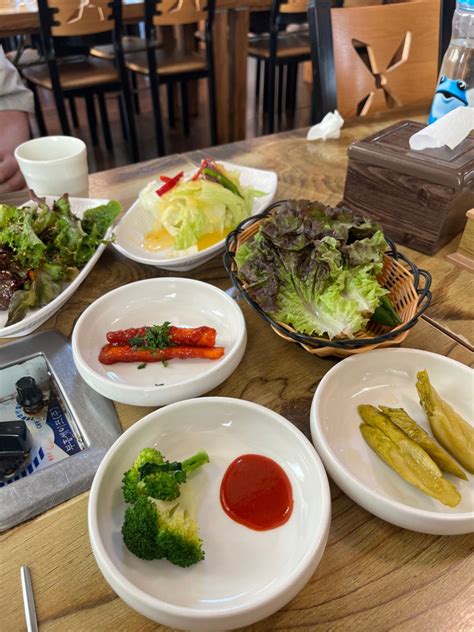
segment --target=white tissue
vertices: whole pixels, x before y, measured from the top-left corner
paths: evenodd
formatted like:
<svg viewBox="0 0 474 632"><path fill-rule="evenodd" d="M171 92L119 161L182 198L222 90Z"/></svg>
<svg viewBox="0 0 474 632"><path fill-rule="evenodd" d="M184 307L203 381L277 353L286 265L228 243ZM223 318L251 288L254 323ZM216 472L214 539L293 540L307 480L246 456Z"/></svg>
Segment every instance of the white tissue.
<svg viewBox="0 0 474 632"><path fill-rule="evenodd" d="M409 140L410 148L414 150L422 150L428 148L439 148L445 145L452 149L462 142L474 128L474 107L458 107L445 115L430 125L413 135Z"/></svg>
<svg viewBox="0 0 474 632"><path fill-rule="evenodd" d="M316 140L320 139L325 140L329 138L340 138L340 131L343 125L344 120L337 110L325 115L321 122L311 127L308 132L307 137L308 140Z"/></svg>

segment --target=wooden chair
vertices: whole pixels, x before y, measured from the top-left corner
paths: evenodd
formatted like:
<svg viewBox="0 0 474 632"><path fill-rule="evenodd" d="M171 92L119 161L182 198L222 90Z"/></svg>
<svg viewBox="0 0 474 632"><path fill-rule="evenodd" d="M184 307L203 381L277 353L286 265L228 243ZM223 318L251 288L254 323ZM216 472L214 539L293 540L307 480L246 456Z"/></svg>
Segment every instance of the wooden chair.
<svg viewBox="0 0 474 632"><path fill-rule="evenodd" d="M161 0L145 0L145 39L146 51L127 55L125 63L129 70L149 77L152 99L156 139L158 155L164 155L165 147L159 91L159 86L166 83L169 94L175 84L179 84L180 88L183 120L185 128L185 133L189 133L189 116L187 104L187 81L206 78L208 83L211 141L213 145L217 143L213 40L212 34L215 0ZM180 47L169 50L165 45L161 50L156 35L156 29L162 27L194 25L200 22L205 22L204 37L204 51L197 52Z"/></svg>
<svg viewBox="0 0 474 632"><path fill-rule="evenodd" d="M45 65L26 67L22 74L35 94L38 87L52 90L62 130L65 135L70 135L71 131L65 107L64 98L69 98L72 105L74 97L84 97L93 143L97 144L97 130L94 97L97 96L104 137L107 148L112 148L112 139L109 126L104 96L105 92L119 92L123 101L124 116L123 121L129 143L131 157L134 162L138 161L138 148L131 94L125 65L121 38L122 16L121 0L38 0L43 50L46 61ZM116 53L114 62L86 56L75 60L61 60L58 52L67 37L87 51L95 40L104 34L106 37L112 35ZM77 118L76 111L72 111L73 119Z"/></svg>
<svg viewBox="0 0 474 632"><path fill-rule="evenodd" d="M276 72L279 71L278 99L278 110L281 114L282 107L283 85L282 76L284 67L287 67L287 107L294 112L297 83L298 63L310 60L311 52L308 34L305 30L293 33L287 33L281 30L282 25L305 22L307 18L307 0L273 0L270 13L269 28L269 33L262 36L252 37L249 42L249 56L257 59L257 91L260 81L260 65L263 61L264 69L264 110L268 110L267 123L267 133L274 133Z"/></svg>
<svg viewBox="0 0 474 632"><path fill-rule="evenodd" d="M436 84L438 65L439 25L439 0L419 0L374 6L359 6L351 8L331 8L329 0L310 0L308 10L312 55L313 91L312 120L317 123L327 112L338 109L344 118L366 115L400 106L430 102Z"/></svg>

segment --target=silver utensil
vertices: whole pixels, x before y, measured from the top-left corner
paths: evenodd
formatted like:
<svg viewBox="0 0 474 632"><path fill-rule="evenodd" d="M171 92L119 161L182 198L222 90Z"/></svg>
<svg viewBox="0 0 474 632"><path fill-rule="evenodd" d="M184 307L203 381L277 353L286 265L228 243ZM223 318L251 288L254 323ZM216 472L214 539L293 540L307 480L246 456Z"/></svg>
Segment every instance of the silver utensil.
<svg viewBox="0 0 474 632"><path fill-rule="evenodd" d="M28 566L22 566L20 570L25 616L27 627L27 632L38 632L38 628L34 598L30 571Z"/></svg>

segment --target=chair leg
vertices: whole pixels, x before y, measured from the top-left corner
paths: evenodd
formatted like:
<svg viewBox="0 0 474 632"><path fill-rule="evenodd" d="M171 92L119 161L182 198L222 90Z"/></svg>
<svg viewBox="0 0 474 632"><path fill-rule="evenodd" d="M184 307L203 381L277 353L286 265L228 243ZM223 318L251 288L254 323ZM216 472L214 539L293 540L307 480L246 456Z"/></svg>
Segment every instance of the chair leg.
<svg viewBox="0 0 474 632"><path fill-rule="evenodd" d="M274 131L275 88L275 79L276 69L274 61L270 59L267 67L268 73L267 73L268 106L267 133L272 134Z"/></svg>
<svg viewBox="0 0 474 632"><path fill-rule="evenodd" d="M295 64L294 79L293 100L293 114L295 114L297 105L298 86L298 82L299 64L297 63Z"/></svg>
<svg viewBox="0 0 474 632"><path fill-rule="evenodd" d="M122 99L122 94L118 95L118 103L120 119L122 131L122 133L124 140L128 140L128 136L127 127L125 119L124 109Z"/></svg>
<svg viewBox="0 0 474 632"><path fill-rule="evenodd" d="M134 163L139 161L139 155L137 135L135 120L134 107L132 96L129 83L126 80L122 85L122 92L125 109L124 114L124 122L127 132L127 136L129 144L129 150L131 158Z"/></svg>
<svg viewBox="0 0 474 632"><path fill-rule="evenodd" d="M33 93L34 99L35 114L38 127L39 135L42 136L48 136L48 131L44 120L41 103L39 98L38 91L36 85L30 82L27 82L28 87L30 88Z"/></svg>
<svg viewBox="0 0 474 632"><path fill-rule="evenodd" d="M138 88L137 74L133 72L131 73L132 81L132 86L134 98L134 104L135 112L136 114L140 114L140 106Z"/></svg>
<svg viewBox="0 0 474 632"><path fill-rule="evenodd" d="M86 94L85 97L86 107L90 133L93 146L98 146L97 123L94 100L92 94Z"/></svg>
<svg viewBox="0 0 474 632"><path fill-rule="evenodd" d="M265 115L268 111L268 63L266 60L262 62L263 64L263 112Z"/></svg>
<svg viewBox="0 0 474 632"><path fill-rule="evenodd" d="M211 145L218 145L217 132L217 113L216 104L215 85L214 76L213 72L208 75L208 97L209 101L210 123Z"/></svg>
<svg viewBox="0 0 474 632"><path fill-rule="evenodd" d="M286 68L286 64L281 64L277 67L278 77L278 100L277 98L278 103L277 108L278 106L278 118L280 121L282 114L283 90L284 77L284 73Z"/></svg>
<svg viewBox="0 0 474 632"><path fill-rule="evenodd" d="M167 97L168 118L169 126L174 129L176 125L175 106L174 89L174 84L169 81L166 85Z"/></svg>
<svg viewBox="0 0 474 632"><path fill-rule="evenodd" d="M256 59L256 69L255 90L255 102L256 106L258 105L260 97L260 93L261 71L261 61L258 59Z"/></svg>
<svg viewBox="0 0 474 632"><path fill-rule="evenodd" d="M291 93L294 70L294 64L288 62L287 69L286 94L285 99L285 108L287 112L291 112L292 93Z"/></svg>
<svg viewBox="0 0 474 632"><path fill-rule="evenodd" d="M79 123L76 106L74 97L69 97L68 99L71 116L74 128L77 129L79 128Z"/></svg>
<svg viewBox="0 0 474 632"><path fill-rule="evenodd" d="M187 85L185 81L180 81L180 87L181 103L182 109L183 127L184 134L187 138L190 134L189 115L188 98L187 89Z"/></svg>
<svg viewBox="0 0 474 632"><path fill-rule="evenodd" d="M290 63L288 66L288 74L286 92L286 110L290 115L294 115L295 111L296 98L297 80L297 63Z"/></svg>
<svg viewBox="0 0 474 632"><path fill-rule="evenodd" d="M58 116L61 126L63 135L71 136L71 132L66 110L63 95L59 90L53 89L53 93L55 101Z"/></svg>
<svg viewBox="0 0 474 632"><path fill-rule="evenodd" d="M160 100L159 95L159 83L156 76L152 74L150 77L150 83L155 129L157 152L158 156L165 155L165 147Z"/></svg>
<svg viewBox="0 0 474 632"><path fill-rule="evenodd" d="M113 145L108 118L106 105L104 95L102 92L99 92L97 96L98 97L99 109L104 139L107 149L112 150Z"/></svg>

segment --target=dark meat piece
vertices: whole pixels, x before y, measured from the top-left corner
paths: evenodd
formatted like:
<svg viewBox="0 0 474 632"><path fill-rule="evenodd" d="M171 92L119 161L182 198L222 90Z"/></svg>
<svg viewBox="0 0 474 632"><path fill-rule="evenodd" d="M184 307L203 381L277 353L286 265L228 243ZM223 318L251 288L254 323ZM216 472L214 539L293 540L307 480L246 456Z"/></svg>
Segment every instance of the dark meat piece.
<svg viewBox="0 0 474 632"><path fill-rule="evenodd" d="M0 248L0 270L10 270L12 266L11 253L8 249Z"/></svg>
<svg viewBox="0 0 474 632"><path fill-rule="evenodd" d="M16 274L8 270L0 270L0 310L7 310L13 295L20 285L21 281Z"/></svg>

